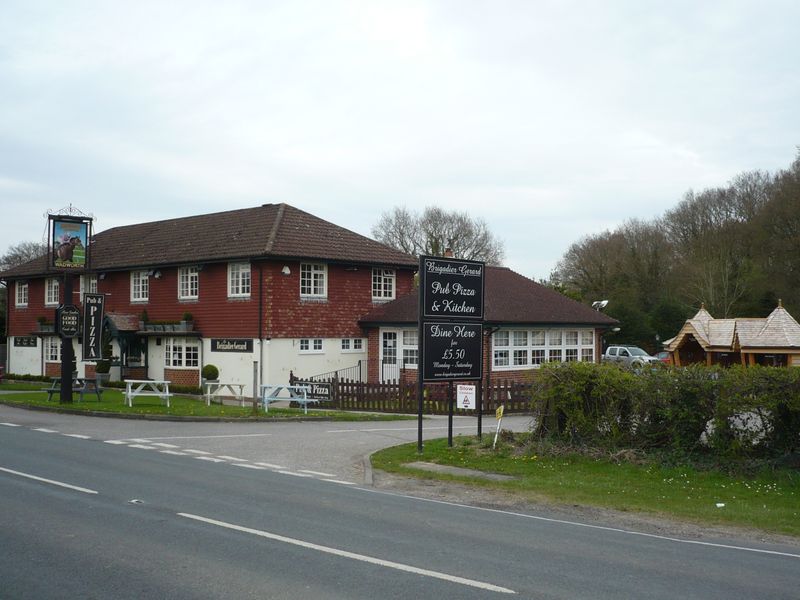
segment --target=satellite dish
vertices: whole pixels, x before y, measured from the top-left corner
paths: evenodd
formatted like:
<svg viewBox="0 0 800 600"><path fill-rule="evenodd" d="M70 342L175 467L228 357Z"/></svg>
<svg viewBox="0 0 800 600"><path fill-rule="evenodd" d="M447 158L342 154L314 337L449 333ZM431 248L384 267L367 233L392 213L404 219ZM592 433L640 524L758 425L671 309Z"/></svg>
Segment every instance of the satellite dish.
<svg viewBox="0 0 800 600"><path fill-rule="evenodd" d="M607 300L604 300L600 301L596 301L592 303L592 308L599 311L606 307L609 301Z"/></svg>

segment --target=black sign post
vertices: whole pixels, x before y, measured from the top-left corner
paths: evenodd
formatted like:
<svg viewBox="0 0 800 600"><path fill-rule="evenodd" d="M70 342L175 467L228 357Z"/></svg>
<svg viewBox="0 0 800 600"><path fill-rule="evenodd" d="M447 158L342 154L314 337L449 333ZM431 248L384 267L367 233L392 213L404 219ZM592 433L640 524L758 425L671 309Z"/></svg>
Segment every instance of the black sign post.
<svg viewBox="0 0 800 600"><path fill-rule="evenodd" d="M424 392L424 382L448 382L448 444L452 446L452 429L453 409L452 382L460 380L478 380L482 379L483 347L482 325L484 315L485 264L480 262L428 256L421 256L419 266L420 283L418 333L419 366L418 375L418 452L422 453L422 423Z"/></svg>

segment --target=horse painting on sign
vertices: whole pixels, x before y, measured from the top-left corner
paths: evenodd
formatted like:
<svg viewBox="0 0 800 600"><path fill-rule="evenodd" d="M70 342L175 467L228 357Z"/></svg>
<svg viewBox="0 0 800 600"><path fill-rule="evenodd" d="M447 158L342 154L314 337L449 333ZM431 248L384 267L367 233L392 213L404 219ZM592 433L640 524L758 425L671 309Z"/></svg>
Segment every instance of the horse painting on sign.
<svg viewBox="0 0 800 600"><path fill-rule="evenodd" d="M53 266L60 268L82 268L86 266L86 251L88 232L88 224L84 222L53 220L53 242L52 246L53 260Z"/></svg>

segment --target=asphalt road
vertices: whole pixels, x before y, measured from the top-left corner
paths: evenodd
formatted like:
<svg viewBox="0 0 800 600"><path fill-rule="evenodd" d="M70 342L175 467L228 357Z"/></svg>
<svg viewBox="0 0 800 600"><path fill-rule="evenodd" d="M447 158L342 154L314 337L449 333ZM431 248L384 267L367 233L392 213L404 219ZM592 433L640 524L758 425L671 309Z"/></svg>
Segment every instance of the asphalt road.
<svg viewBox="0 0 800 600"><path fill-rule="evenodd" d="M733 543L725 540L682 540L548 518L544 515L489 510L383 493L347 478L348 472L307 468L321 463L290 462L298 457L347 446L337 435L347 435L352 447L338 456L357 456L379 436L386 445L416 437L405 432L410 423L334 424L329 423L253 424L163 423L70 417L0 407L0 549L0 598L484 598L510 595L534 598L798 598L800 554L795 546ZM305 450L289 451L273 447L288 444ZM358 431L342 434L333 432L357 426Z"/></svg>

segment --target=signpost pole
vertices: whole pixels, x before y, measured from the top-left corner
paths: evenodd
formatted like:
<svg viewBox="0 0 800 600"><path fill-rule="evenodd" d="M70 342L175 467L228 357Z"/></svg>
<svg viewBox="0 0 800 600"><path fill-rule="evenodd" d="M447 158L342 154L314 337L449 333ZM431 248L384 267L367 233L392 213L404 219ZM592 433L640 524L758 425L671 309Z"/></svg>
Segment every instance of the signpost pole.
<svg viewBox="0 0 800 600"><path fill-rule="evenodd" d="M423 326L424 322L423 311L423 306L425 295L422 282L423 267L424 261L420 256L419 271L420 282L419 289L418 314L418 352L417 387L418 409L418 430L417 451L420 455L423 450L423 414L424 392L424 379L423 372L426 358L424 354L424 347L423 341L424 337Z"/></svg>
<svg viewBox="0 0 800 600"><path fill-rule="evenodd" d="M71 337L65 337L59 326L60 314L55 322L57 323L58 333L61 337L61 378L60 403L72 403L72 379L73 345ZM73 292L73 285L72 274L64 273L64 290L62 307L71 305Z"/></svg>
<svg viewBox="0 0 800 600"><path fill-rule="evenodd" d="M448 446L451 447L453 446L453 426L454 404L453 382L452 380L448 382Z"/></svg>

